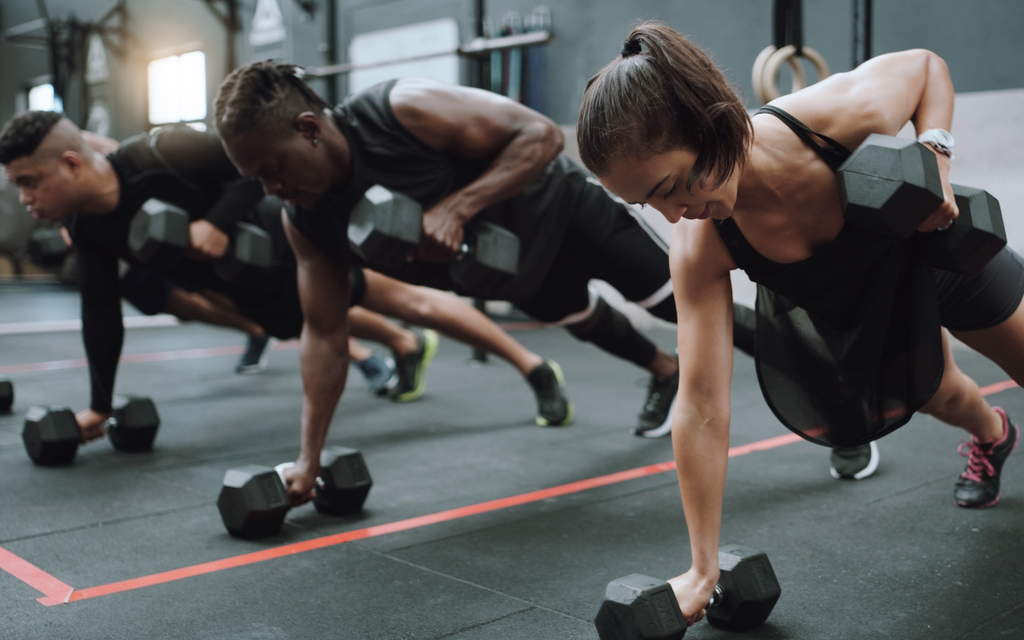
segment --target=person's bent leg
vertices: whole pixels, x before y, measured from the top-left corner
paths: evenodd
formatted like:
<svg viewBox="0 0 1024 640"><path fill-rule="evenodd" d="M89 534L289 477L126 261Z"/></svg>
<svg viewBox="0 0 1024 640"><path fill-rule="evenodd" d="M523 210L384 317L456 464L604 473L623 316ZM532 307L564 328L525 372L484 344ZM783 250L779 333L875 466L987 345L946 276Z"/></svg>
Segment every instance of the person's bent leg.
<svg viewBox="0 0 1024 640"><path fill-rule="evenodd" d="M432 328L459 341L494 354L516 367L534 390L538 403L537 423L546 426L568 425L572 419L572 406L564 392L564 378L557 364L534 353L510 336L482 312L449 293L425 287L411 285L365 269L366 292L361 305L379 313L399 318L406 322Z"/></svg>
<svg viewBox="0 0 1024 640"><path fill-rule="evenodd" d="M192 292L176 285L172 287L165 311L185 321L200 321L208 324L236 329L247 334L247 342L245 350L240 358L235 370L238 374L253 374L261 372L266 368L271 350L272 339L258 323L241 314L230 299L215 291Z"/></svg>
<svg viewBox="0 0 1024 640"><path fill-rule="evenodd" d="M972 508L993 506L1000 498L1000 479L1003 463L1016 446L1019 438L1019 431L1002 409L991 407L984 399L977 384L957 367L953 359L947 334L943 329L944 373L938 390L921 411L951 425L965 429L970 435L970 440L960 447L961 454L968 458L967 466L954 486L954 503L958 506Z"/></svg>
<svg viewBox="0 0 1024 640"><path fill-rule="evenodd" d="M359 369L367 383L369 389L375 396L385 396L395 381L395 372L394 361L390 358L383 358L351 336L350 332L349 345L350 362ZM350 327L352 320L351 312L354 308L350 308Z"/></svg>

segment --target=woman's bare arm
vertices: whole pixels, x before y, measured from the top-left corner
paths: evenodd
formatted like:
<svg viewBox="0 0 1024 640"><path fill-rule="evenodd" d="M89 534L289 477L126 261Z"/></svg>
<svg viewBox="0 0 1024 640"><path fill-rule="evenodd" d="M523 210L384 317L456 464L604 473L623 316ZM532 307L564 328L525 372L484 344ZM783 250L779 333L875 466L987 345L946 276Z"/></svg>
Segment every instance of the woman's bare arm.
<svg viewBox="0 0 1024 640"><path fill-rule="evenodd" d="M729 447L730 390L733 362L732 331L732 291L729 271L734 265L711 220L679 222L674 226L670 256L673 285L677 307L680 385L673 417L672 442L693 560L689 571L671 581L682 610L691 624L699 620L719 577L718 558L719 535Z"/></svg>

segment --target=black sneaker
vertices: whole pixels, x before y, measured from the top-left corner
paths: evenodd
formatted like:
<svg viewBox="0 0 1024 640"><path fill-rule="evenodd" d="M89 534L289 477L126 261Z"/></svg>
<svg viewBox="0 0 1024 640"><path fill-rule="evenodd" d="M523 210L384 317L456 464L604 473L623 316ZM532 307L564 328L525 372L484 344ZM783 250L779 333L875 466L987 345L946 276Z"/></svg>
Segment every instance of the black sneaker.
<svg viewBox="0 0 1024 640"><path fill-rule="evenodd" d="M266 368L269 357L271 351L270 346L273 340L270 336L266 335L261 337L249 337L246 350L243 354L236 367L236 373L241 374L253 374L261 372Z"/></svg>
<svg viewBox="0 0 1024 640"><path fill-rule="evenodd" d="M538 414L535 420L536 424L542 426L565 426L571 424L573 417L573 405L568 399L564 391L564 376L558 364L551 360L546 360L532 369L526 379L535 392L538 408Z"/></svg>
<svg viewBox="0 0 1024 640"><path fill-rule="evenodd" d="M963 442L958 448L959 453L968 458L967 467L958 479L954 488L954 505L967 508L980 508L994 506L1001 497L999 476L1005 460L1016 447L1020 436L1019 430L1002 408L992 407L1002 418L1005 429L1003 437L995 442L984 443L978 442L972 435L969 442Z"/></svg>
<svg viewBox="0 0 1024 640"><path fill-rule="evenodd" d="M396 378L396 373L394 363L390 358L382 358L375 353L363 361L353 361L354 365L358 368L366 380L370 390L374 395L381 396L386 395Z"/></svg>
<svg viewBox="0 0 1024 640"><path fill-rule="evenodd" d="M656 438L668 435L671 431L671 411L679 385L679 372L669 377L652 376L649 385L647 398L643 409L639 417L638 426L630 430L634 435L647 438Z"/></svg>
<svg viewBox="0 0 1024 640"><path fill-rule="evenodd" d="M425 382L424 373L436 353L439 340L437 333L427 328L419 337L419 348L411 354L397 358L396 369L398 379L395 385L388 392L389 397L396 402L407 402L415 400L421 397L425 390Z"/></svg>
<svg viewBox="0 0 1024 640"><path fill-rule="evenodd" d="M832 448L830 471L831 476L836 479L848 479L857 480L865 478L873 474L876 470L880 460L878 448L875 442L851 448Z"/></svg>

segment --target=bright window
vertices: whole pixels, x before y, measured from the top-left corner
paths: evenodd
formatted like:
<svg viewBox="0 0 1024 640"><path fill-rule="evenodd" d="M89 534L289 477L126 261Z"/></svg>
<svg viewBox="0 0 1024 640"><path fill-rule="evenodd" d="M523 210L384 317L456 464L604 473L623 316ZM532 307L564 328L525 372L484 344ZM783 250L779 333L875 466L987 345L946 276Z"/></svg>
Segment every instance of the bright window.
<svg viewBox="0 0 1024 640"><path fill-rule="evenodd" d="M55 96L53 84L43 84L34 87L28 91L28 107L30 110L63 112L61 101L59 97Z"/></svg>
<svg viewBox="0 0 1024 640"><path fill-rule="evenodd" d="M204 120L207 113L205 54L201 51L194 51L185 54L158 59L151 62L148 69L149 120L151 124L163 124Z"/></svg>

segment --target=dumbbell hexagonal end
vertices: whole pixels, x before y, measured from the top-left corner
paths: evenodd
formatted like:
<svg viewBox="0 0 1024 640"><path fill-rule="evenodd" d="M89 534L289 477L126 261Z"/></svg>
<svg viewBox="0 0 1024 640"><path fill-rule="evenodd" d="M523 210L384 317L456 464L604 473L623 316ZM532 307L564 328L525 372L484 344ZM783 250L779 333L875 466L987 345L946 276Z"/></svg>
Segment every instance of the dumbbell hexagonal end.
<svg viewBox="0 0 1024 640"><path fill-rule="evenodd" d="M985 190L953 184L952 186L960 216L949 229L930 233L925 236L924 242L925 258L928 264L941 269L971 275L978 273L1008 243L999 201Z"/></svg>
<svg viewBox="0 0 1024 640"><path fill-rule="evenodd" d="M249 539L261 538L278 532L291 505L286 491L277 473L274 469L257 465L246 465L226 471L217 503L219 511L225 526L231 535Z"/></svg>
<svg viewBox="0 0 1024 640"><path fill-rule="evenodd" d="M336 515L343 515L360 510L372 486L372 479L361 453L357 450L343 447L328 447L321 452L321 470L320 475L323 485L318 491L314 503L316 509L321 512Z"/></svg>
<svg viewBox="0 0 1024 640"><path fill-rule="evenodd" d="M600 640L680 640L686 632L686 625L671 586L665 581L639 574L632 574L618 579L608 584L603 598L594 612L594 621Z"/></svg>
<svg viewBox="0 0 1024 640"><path fill-rule="evenodd" d="M147 200L133 218L130 225L128 242L130 250L143 263L156 269L167 269L172 267L182 258L185 251L189 246L189 216L183 209L155 198Z"/></svg>
<svg viewBox="0 0 1024 640"><path fill-rule="evenodd" d="M0 380L0 412L6 413L10 412L14 398L14 388L13 383L9 380Z"/></svg>
<svg viewBox="0 0 1024 640"><path fill-rule="evenodd" d="M943 194L935 155L930 149L914 140L876 134L871 134L837 170L840 200L846 219L851 223L883 234L909 237L928 218L943 201Z"/></svg>
<svg viewBox="0 0 1024 640"><path fill-rule="evenodd" d="M115 448L124 451L145 451L151 449L161 421L154 404L148 397L116 397L111 421L107 429L108 437Z"/></svg>
<svg viewBox="0 0 1024 640"><path fill-rule="evenodd" d="M422 239L422 209L418 202L402 194L391 191L379 185L369 188L351 212L347 231L350 248L371 266L379 268L395 268L403 264Z"/></svg>
<svg viewBox="0 0 1024 640"><path fill-rule="evenodd" d="M27 453L35 463L46 466L69 465L75 457L80 440L80 431L74 414L68 407L54 406L46 407L34 406L27 411L22 434Z"/></svg>
<svg viewBox="0 0 1024 640"><path fill-rule="evenodd" d="M707 609L707 619L713 625L737 631L753 629L765 621L781 595L781 589L766 553L738 545L726 545L719 549L719 562L721 574L719 582L723 592L723 602Z"/></svg>

